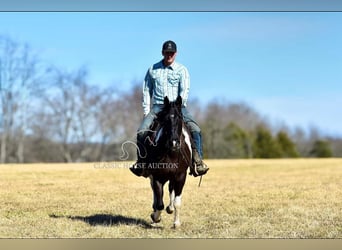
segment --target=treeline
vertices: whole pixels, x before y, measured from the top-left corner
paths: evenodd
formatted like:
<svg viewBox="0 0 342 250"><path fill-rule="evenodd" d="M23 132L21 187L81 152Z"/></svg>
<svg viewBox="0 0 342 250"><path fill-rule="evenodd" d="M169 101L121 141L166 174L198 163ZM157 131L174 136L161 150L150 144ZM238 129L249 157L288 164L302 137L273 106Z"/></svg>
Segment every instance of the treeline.
<svg viewBox="0 0 342 250"><path fill-rule="evenodd" d="M142 119L141 98L141 83L132 83L132 88L128 91L122 91L117 84L107 88L95 83L90 83L87 76L89 71L83 67L73 71L69 71L42 61L36 53L28 45L17 42L6 36L0 36L0 95L1 100L0 133L0 163L17 162L67 162L129 160L136 158L134 143L137 129ZM230 103L226 101L214 101L204 106L200 100L190 100L188 104L189 108L201 126L203 137L205 158L262 158L307 157L342 157L342 138L326 138L314 128L307 132L300 128L291 129L284 125L275 127L264 117L248 105L244 103Z"/></svg>
<svg viewBox="0 0 342 250"><path fill-rule="evenodd" d="M308 157L340 157L342 152L341 149L341 139L325 137L317 129L313 127L307 132L300 127L290 128L284 123L276 126L271 124L266 117L263 116L248 105L244 103L230 103L226 101L214 101L205 106L202 111L197 108L196 113L202 128L204 140L204 153L207 158L285 158Z"/></svg>
<svg viewBox="0 0 342 250"><path fill-rule="evenodd" d="M204 138L205 154L206 158L287 158L310 157L326 157L339 156L333 154L332 143L326 138L314 136L307 136L297 137L297 134L304 135L304 131L299 129L294 133L285 127L279 130L272 128L266 123L261 121L250 128L242 128L250 125L247 118L245 121L241 120L241 124L231 121L218 126L213 126L213 120L208 120L204 121L202 126ZM234 104L229 106L226 115L229 116L229 108L248 108L248 106Z"/></svg>

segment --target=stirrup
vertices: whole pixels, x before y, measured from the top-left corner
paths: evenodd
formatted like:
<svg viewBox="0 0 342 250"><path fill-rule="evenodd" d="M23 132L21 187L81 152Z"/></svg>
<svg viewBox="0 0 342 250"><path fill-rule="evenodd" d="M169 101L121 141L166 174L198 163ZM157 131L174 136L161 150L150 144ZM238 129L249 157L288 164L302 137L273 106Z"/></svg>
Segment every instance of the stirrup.
<svg viewBox="0 0 342 250"><path fill-rule="evenodd" d="M194 161L192 169L191 167L190 169L190 173L189 174L194 176L195 177L200 176L206 174L209 169L206 164L202 161L198 163L195 163Z"/></svg>

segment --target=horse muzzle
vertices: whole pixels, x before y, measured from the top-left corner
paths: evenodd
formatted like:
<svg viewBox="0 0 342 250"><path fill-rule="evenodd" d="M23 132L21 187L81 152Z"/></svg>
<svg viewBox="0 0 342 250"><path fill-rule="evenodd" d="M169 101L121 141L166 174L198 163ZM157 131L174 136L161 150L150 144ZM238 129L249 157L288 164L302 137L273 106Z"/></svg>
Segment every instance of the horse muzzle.
<svg viewBox="0 0 342 250"><path fill-rule="evenodd" d="M172 140L171 143L171 150L174 152L179 150L180 149L180 145L179 141L175 140Z"/></svg>

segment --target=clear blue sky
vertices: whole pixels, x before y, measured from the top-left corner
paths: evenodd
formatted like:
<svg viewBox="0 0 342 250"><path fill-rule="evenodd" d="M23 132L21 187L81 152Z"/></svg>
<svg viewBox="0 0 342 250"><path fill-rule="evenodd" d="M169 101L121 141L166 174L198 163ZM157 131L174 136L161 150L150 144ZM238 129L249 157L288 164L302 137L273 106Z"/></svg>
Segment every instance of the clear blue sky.
<svg viewBox="0 0 342 250"><path fill-rule="evenodd" d="M313 125L326 134L342 135L342 13L324 12L101 12L53 12L49 13L37 12L0 12L0 34L9 35L12 39L29 43L33 49L39 52L41 58L59 67L72 70L84 65L90 70L90 82L104 86L120 84L122 89L129 89L133 81L142 81L148 67L161 59L161 46L164 41L170 39L175 41L179 47L177 60L188 67L191 78L191 87L190 98L196 98L204 104L216 98L234 102L243 101L254 107L259 112L273 121L283 121L291 127L298 126L306 129Z"/></svg>

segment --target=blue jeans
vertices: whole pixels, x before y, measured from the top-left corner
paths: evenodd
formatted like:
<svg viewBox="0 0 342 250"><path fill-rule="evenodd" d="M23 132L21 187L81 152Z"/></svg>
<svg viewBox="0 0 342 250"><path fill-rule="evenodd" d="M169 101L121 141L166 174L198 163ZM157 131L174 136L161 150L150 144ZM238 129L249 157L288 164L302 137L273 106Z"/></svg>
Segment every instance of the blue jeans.
<svg viewBox="0 0 342 250"><path fill-rule="evenodd" d="M201 131L199 126L192 116L188 111L186 107L182 107L183 120L185 122L189 129L195 144L197 150L201 157L202 158L203 157L202 148ZM140 143L144 137L145 133L150 127L153 121L156 117L156 114L160 112L162 110L163 106L164 105L153 105L152 109L151 110L148 115L145 116L138 130L137 135L137 139Z"/></svg>

